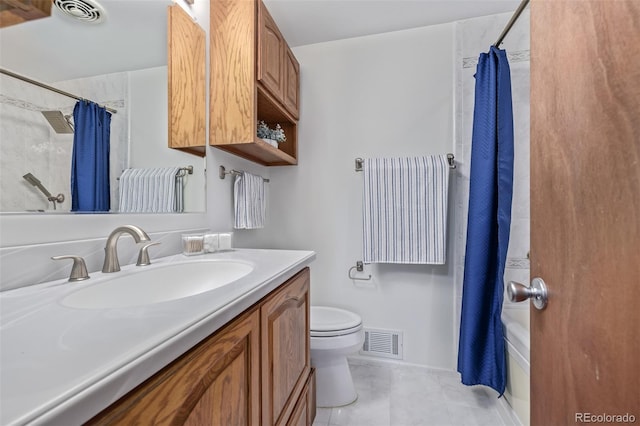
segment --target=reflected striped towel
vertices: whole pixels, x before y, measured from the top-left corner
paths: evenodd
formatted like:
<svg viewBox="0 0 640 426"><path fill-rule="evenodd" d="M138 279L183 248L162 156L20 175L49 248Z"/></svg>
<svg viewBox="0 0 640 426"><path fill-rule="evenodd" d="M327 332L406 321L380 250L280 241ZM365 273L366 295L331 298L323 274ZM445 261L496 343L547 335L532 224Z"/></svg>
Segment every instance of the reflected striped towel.
<svg viewBox="0 0 640 426"><path fill-rule="evenodd" d="M150 213L175 212L182 208L182 201L178 202L177 197L176 175L180 169L179 167L166 167L162 168L156 168L138 169L134 168L124 170L119 181L119 212L146 212ZM182 196L182 188L179 188L180 196Z"/></svg>
<svg viewBox="0 0 640 426"><path fill-rule="evenodd" d="M363 213L363 263L441 264L446 262L446 237L449 166L445 155L407 158L366 159L363 166L364 176Z"/></svg>
<svg viewBox="0 0 640 426"><path fill-rule="evenodd" d="M264 181L263 177L244 172L236 176L234 184L234 210L235 214L234 221L234 229L255 229L264 227L265 219L266 203Z"/></svg>

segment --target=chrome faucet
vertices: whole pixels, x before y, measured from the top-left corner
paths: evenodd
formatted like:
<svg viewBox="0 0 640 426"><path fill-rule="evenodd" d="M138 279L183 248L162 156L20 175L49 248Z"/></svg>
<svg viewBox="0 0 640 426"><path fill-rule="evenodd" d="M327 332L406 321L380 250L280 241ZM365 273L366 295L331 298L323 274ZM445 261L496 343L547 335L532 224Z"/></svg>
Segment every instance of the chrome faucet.
<svg viewBox="0 0 640 426"><path fill-rule="evenodd" d="M140 228L134 225L125 225L119 227L112 231L107 240L105 248L105 257L102 272L107 273L116 272L120 271L120 267L117 252L117 243L119 238L122 234L126 233L132 236L136 243L150 241L150 237Z"/></svg>

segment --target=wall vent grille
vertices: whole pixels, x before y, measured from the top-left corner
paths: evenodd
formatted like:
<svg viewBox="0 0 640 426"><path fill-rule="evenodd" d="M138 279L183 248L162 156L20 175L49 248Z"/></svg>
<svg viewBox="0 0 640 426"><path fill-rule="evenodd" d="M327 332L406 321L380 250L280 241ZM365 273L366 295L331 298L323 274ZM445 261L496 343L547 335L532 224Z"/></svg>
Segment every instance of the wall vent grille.
<svg viewBox="0 0 640 426"><path fill-rule="evenodd" d="M362 350L359 352L363 355L399 359L403 359L403 335L401 331L393 330L372 329L364 328L365 338Z"/></svg>

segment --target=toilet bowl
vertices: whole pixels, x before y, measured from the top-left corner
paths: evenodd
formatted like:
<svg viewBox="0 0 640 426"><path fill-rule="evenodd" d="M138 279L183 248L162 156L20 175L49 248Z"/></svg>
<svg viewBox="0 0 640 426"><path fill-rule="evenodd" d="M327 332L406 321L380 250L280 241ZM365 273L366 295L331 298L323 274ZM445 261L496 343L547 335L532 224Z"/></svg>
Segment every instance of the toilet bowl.
<svg viewBox="0 0 640 426"><path fill-rule="evenodd" d="M310 340L311 364L316 370L316 406L321 407L335 407L347 405L355 401L357 397L346 356L356 352L362 347L364 340L364 334L361 317L353 312L337 308L322 306L310 306Z"/></svg>

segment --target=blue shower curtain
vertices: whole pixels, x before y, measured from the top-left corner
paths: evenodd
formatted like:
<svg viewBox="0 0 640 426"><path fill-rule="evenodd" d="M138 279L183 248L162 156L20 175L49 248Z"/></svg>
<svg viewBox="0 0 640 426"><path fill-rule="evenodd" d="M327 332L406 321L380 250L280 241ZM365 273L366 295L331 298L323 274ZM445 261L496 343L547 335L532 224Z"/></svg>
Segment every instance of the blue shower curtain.
<svg viewBox="0 0 640 426"><path fill-rule="evenodd" d="M501 317L504 284L503 279L510 230L513 183L513 119L511 95L510 69L505 51L491 46L490 52L481 54L477 68L472 143L469 206L458 361L458 369L465 385L483 384L494 389L501 395L505 392L506 368L504 341Z"/></svg>
<svg viewBox="0 0 640 426"><path fill-rule="evenodd" d="M71 170L71 183L72 211L79 211L104 212L109 211L110 206L109 158L110 152L110 128L111 114L104 108L92 102L83 100L76 103L73 114L74 120L74 137Z"/></svg>

